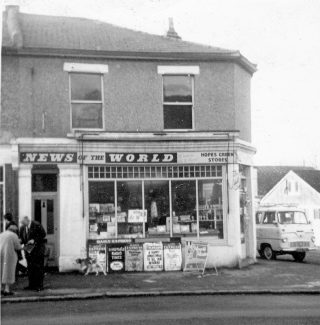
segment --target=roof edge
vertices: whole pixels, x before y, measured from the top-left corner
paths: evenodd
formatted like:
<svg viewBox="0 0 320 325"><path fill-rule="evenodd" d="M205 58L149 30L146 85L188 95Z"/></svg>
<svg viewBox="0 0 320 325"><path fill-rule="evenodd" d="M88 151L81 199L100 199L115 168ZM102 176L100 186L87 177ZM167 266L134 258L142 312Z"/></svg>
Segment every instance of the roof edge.
<svg viewBox="0 0 320 325"><path fill-rule="evenodd" d="M224 53L218 52L212 52L208 53L202 52L145 52L141 51L137 52L131 51L111 51L89 50L46 48L37 48L31 47L25 48L14 48L6 46L2 46L2 55L31 56L65 57L95 59L99 58L114 59L119 59L126 60L124 59L139 60L161 60L184 61L229 61L237 63L252 75L253 73L257 71L257 65L251 62L238 51L228 52Z"/></svg>

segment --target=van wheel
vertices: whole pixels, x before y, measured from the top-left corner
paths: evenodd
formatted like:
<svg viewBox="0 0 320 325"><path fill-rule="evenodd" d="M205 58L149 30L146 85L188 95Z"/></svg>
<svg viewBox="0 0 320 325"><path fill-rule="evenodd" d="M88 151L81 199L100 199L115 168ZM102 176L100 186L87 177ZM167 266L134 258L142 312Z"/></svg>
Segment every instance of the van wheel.
<svg viewBox="0 0 320 325"><path fill-rule="evenodd" d="M306 255L306 253L304 252L296 252L292 254L293 257L295 261L300 262L302 262L304 259Z"/></svg>
<svg viewBox="0 0 320 325"><path fill-rule="evenodd" d="M259 256L262 258L264 258L263 251L262 250L258 250Z"/></svg>
<svg viewBox="0 0 320 325"><path fill-rule="evenodd" d="M272 249L271 246L267 245L265 245L262 249L262 253L264 258L268 260L276 259L275 258L275 253Z"/></svg>

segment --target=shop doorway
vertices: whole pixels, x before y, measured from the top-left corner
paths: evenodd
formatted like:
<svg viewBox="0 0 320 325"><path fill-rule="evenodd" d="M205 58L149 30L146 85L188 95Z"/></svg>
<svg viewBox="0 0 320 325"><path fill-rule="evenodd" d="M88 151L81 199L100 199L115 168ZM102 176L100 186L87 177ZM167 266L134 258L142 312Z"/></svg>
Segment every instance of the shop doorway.
<svg viewBox="0 0 320 325"><path fill-rule="evenodd" d="M50 267L55 267L59 264L57 263L58 251L58 233L57 202L57 198L56 194L47 195L47 193L43 194L38 193L33 195L33 220L38 221L42 225L45 230L47 234L46 255L46 265Z"/></svg>

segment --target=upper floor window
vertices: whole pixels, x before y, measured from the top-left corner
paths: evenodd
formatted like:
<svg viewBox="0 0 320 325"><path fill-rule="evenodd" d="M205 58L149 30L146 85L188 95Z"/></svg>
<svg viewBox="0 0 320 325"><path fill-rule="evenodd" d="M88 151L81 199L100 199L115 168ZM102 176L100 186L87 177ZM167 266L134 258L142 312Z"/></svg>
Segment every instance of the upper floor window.
<svg viewBox="0 0 320 325"><path fill-rule="evenodd" d="M193 129L193 76L187 75L163 75L163 95L164 125L164 129L184 129L186 130Z"/></svg>
<svg viewBox="0 0 320 325"><path fill-rule="evenodd" d="M102 84L102 74L96 74L70 73L71 104L71 125L72 129L103 129L103 107Z"/></svg>
<svg viewBox="0 0 320 325"><path fill-rule="evenodd" d="M64 66L65 71L69 72L70 97L71 113L70 112L71 120L71 129L103 129L104 125L103 78L103 74L108 72L108 65L92 64L70 63L65 63Z"/></svg>
<svg viewBox="0 0 320 325"><path fill-rule="evenodd" d="M194 75L199 74L199 66L158 66L158 73L163 75L163 107L164 129L169 130L194 130Z"/></svg>

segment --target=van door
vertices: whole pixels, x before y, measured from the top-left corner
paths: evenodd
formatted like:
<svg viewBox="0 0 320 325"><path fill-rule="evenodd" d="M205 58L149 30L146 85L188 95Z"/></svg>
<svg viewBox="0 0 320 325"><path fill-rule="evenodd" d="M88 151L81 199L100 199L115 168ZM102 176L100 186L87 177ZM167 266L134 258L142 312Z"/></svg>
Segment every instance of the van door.
<svg viewBox="0 0 320 325"><path fill-rule="evenodd" d="M261 227L260 234L261 232L261 242L271 245L272 249L276 251L280 249L280 230L279 230L277 217L275 211L265 211L262 222Z"/></svg>

